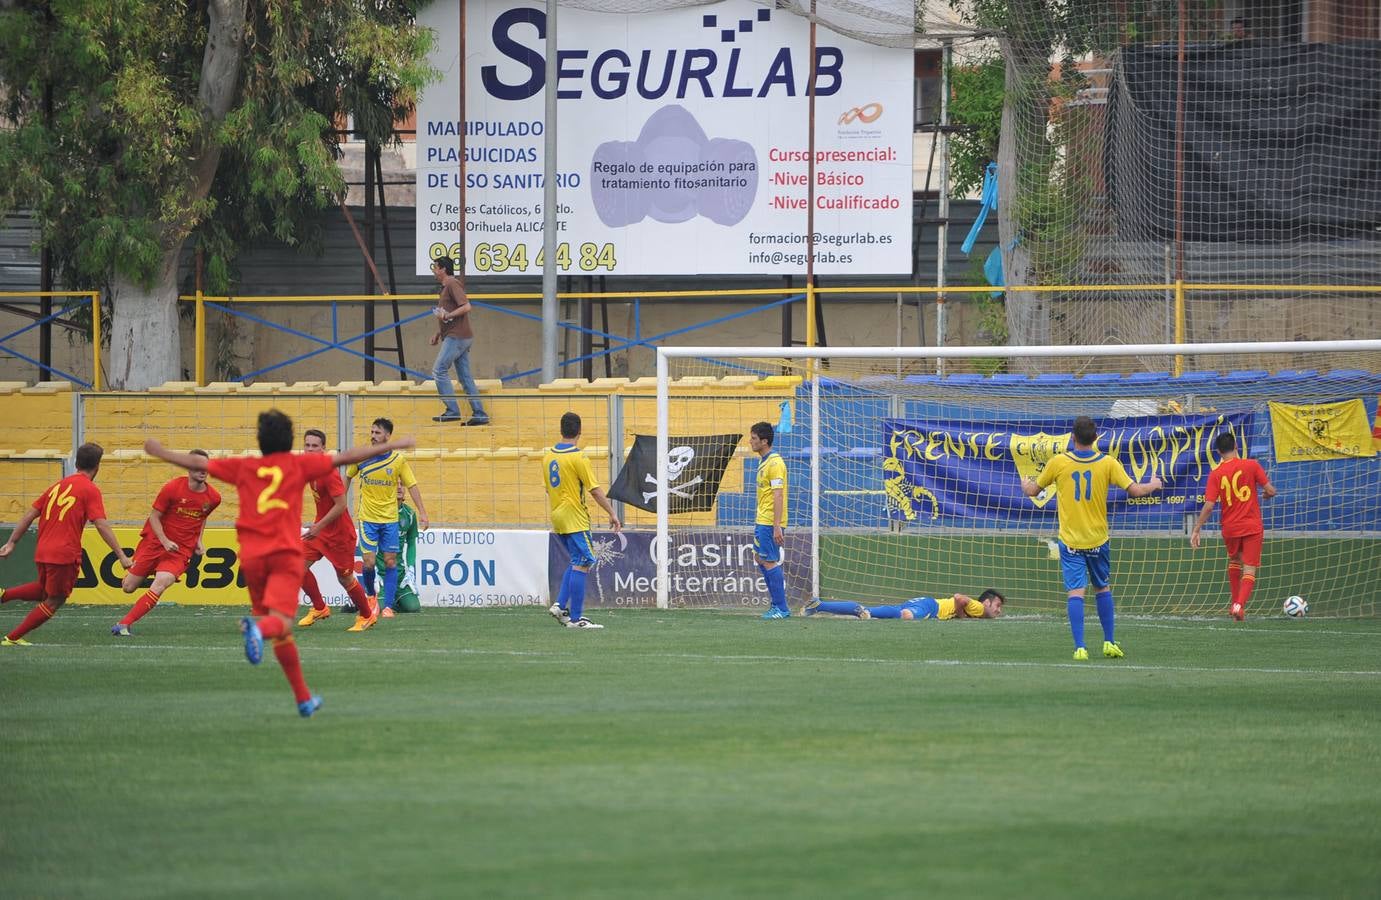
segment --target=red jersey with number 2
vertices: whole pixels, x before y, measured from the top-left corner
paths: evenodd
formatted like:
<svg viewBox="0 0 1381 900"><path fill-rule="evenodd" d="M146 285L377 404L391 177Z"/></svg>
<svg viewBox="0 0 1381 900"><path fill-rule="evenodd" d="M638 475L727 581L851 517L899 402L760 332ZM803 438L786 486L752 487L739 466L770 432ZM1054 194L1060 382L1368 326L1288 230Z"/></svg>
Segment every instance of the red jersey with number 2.
<svg viewBox="0 0 1381 900"><path fill-rule="evenodd" d="M1264 531L1257 491L1258 486L1267 484L1269 480L1263 468L1256 460L1238 457L1222 463L1210 473L1204 500L1219 503L1221 530L1224 537L1235 537L1258 534Z"/></svg>
<svg viewBox="0 0 1381 900"><path fill-rule="evenodd" d="M101 492L86 474L76 473L54 484L31 505L38 511L38 537L34 558L36 563L68 565L82 562L81 534L87 521L107 518Z"/></svg>
<svg viewBox="0 0 1381 900"><path fill-rule="evenodd" d="M331 455L317 453L297 454L284 452L261 457L222 458L209 460L208 471L211 476L236 486L240 508L236 529L242 558L259 558L282 552L302 554L301 532L303 492L306 485L334 470Z"/></svg>

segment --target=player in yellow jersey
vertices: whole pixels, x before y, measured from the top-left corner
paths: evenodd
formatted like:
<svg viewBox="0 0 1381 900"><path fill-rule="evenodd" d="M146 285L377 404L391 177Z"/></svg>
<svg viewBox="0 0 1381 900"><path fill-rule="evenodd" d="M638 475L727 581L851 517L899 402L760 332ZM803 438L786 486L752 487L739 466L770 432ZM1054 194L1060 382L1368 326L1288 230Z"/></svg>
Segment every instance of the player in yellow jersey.
<svg viewBox="0 0 1381 900"><path fill-rule="evenodd" d="M382 553L385 565L384 585L381 614L386 618L394 616L398 579L397 560L400 547L399 517L397 491L399 485L405 486L416 507L419 527L425 531L429 526L429 521L415 477L405 457L393 450L348 467L346 471L347 490L352 479L360 478L359 501L356 518L359 524L359 540L363 564L362 577L371 607L377 611L381 608L376 603L375 564L378 554ZM393 432L393 421L383 417L373 420L370 431L371 444L382 444L390 440Z"/></svg>
<svg viewBox="0 0 1381 900"><path fill-rule="evenodd" d="M598 482L588 459L575 444L581 434L582 424L580 415L567 411L560 420L561 441L543 453L543 468L550 505L553 530L570 554L570 564L565 572L557 598L548 611L560 623L569 628L598 629L604 628L582 616L587 576L595 561L590 534L590 518L585 499L587 492L608 515L610 528L616 533L621 530L621 524Z"/></svg>
<svg viewBox="0 0 1381 900"><path fill-rule="evenodd" d="M926 596L918 597L900 604L869 607L853 601L826 601L812 600L803 610L804 615L811 616L820 613L851 616L863 619L941 620L958 619L983 619L1000 617L1005 603L1005 597L995 589L986 589L976 600L959 592L949 597L937 598Z"/></svg>
<svg viewBox="0 0 1381 900"><path fill-rule="evenodd" d="M782 567L782 546L784 542L784 529L787 523L787 469L784 461L774 449L775 433L772 424L762 421L751 426L749 437L750 449L760 457L756 481L757 495L757 509L754 550L768 590L772 606L761 617L769 620L789 618L790 613L786 598L784 574Z"/></svg>
<svg viewBox="0 0 1381 900"><path fill-rule="evenodd" d="M1060 557L1067 596L1067 611L1075 647L1074 660L1088 660L1084 639L1084 597L1090 581L1096 590L1096 608L1104 635L1103 656L1110 658L1123 658L1124 654L1114 634L1114 609L1110 579L1110 557L1107 504L1110 485L1116 485L1133 498L1149 495L1163 486L1158 475L1143 483L1135 483L1117 460L1096 449L1097 427L1090 417L1080 416L1075 421L1073 432L1074 449L1053 457L1043 468L1036 479L1023 479L1022 490L1029 498L1053 487L1057 501Z"/></svg>

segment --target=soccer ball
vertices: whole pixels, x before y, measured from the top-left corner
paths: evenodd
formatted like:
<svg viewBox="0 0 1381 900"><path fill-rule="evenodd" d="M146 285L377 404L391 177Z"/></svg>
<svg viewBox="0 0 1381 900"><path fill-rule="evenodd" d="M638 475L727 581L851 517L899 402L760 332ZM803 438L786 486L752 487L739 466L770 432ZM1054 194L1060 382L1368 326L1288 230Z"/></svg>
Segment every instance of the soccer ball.
<svg viewBox="0 0 1381 900"><path fill-rule="evenodd" d="M1308 609L1308 604L1302 597L1296 595L1288 597L1284 602L1283 607L1284 613L1289 616L1299 618L1306 616Z"/></svg>

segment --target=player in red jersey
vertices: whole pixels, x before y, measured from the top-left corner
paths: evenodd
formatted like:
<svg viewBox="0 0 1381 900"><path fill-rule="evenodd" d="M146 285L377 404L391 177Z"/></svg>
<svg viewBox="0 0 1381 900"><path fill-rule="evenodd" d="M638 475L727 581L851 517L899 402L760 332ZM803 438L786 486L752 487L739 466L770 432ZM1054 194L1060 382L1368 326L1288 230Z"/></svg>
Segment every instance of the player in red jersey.
<svg viewBox="0 0 1381 900"><path fill-rule="evenodd" d="M17 599L38 603L27 617L0 642L0 646L30 645L23 636L50 619L67 600L79 575L82 557L81 534L87 520L92 523L126 569L133 565L107 522L102 495L94 483L104 450L96 443L87 443L78 448L75 457L77 472L61 480L44 492L18 522L9 539L0 549L0 558L9 557L19 539L37 518L39 523L34 559L38 572L37 581L0 590L0 605Z"/></svg>
<svg viewBox="0 0 1381 900"><path fill-rule="evenodd" d="M207 483L207 472L203 469L190 471L187 477L177 477L166 483L157 495L135 551L134 563L122 580L122 589L127 595L142 586L150 574L154 576L152 585L140 596L122 619L110 628L114 636L131 636L131 626L150 611L168 588L179 580L190 564L193 555L205 553L201 539L207 517L222 503L220 493ZM190 453L208 460L209 454L205 450L193 449Z"/></svg>
<svg viewBox="0 0 1381 900"><path fill-rule="evenodd" d="M313 563L323 558L327 558L335 569L338 581L358 610L355 622L347 631L360 632L373 626L377 620L377 611L372 608L363 588L355 577L355 552L357 537L353 522L347 510L347 493L339 471L333 468L328 475L311 482L310 487L316 503L316 520L303 536L306 566L302 588L313 606L297 624L305 628L330 616L331 612L323 598L317 581L310 568ZM308 453L325 453L325 433L318 429L309 429L304 434L304 451Z"/></svg>
<svg viewBox="0 0 1381 900"><path fill-rule="evenodd" d="M264 638L268 638L292 688L300 715L308 718L321 706L321 699L308 691L291 630L305 570L301 530L303 490L311 482L325 476L336 467L359 462L381 452L374 444L332 454L292 454L293 432L291 418L276 409L258 415L257 438L262 456L222 458L206 461L192 454L169 450L152 438L145 443L145 453L190 470L206 467L212 477L236 485L241 510L235 526L240 547L240 565L250 594L253 616L240 620L247 658L255 666L262 660ZM390 441L389 450L413 447L412 438Z"/></svg>
<svg viewBox="0 0 1381 900"><path fill-rule="evenodd" d="M1256 487L1261 486L1261 495L1269 499L1278 493L1257 460L1238 457L1234 435L1225 432L1215 439L1215 448L1223 461L1210 473L1205 493L1205 502L1190 535L1191 546L1196 550L1200 545L1201 530L1211 515L1215 503L1221 502L1221 531L1228 555L1227 571L1230 588L1230 615L1238 621L1243 621L1247 604L1253 590L1261 560L1264 528Z"/></svg>

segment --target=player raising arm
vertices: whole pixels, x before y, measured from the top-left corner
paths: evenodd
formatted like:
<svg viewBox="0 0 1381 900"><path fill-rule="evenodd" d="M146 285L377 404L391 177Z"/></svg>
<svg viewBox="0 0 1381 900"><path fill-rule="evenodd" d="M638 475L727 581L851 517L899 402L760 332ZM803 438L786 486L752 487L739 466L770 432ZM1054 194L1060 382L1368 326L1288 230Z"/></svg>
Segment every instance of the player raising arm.
<svg viewBox="0 0 1381 900"><path fill-rule="evenodd" d="M1222 433L1215 439L1215 448L1223 461L1210 473L1205 493L1205 501L1190 535L1191 547L1199 549L1202 529L1210 517L1215 503L1221 503L1221 533L1228 555L1227 572L1230 589L1230 616L1238 621L1244 621L1246 606L1252 593L1261 561L1264 526L1256 491L1259 485L1263 497L1272 498L1278 493L1258 461L1238 456L1235 437L1230 433Z"/></svg>
<svg viewBox="0 0 1381 900"><path fill-rule="evenodd" d="M1084 600L1087 586L1091 580L1096 592L1097 611L1104 635L1103 656L1122 659L1125 655L1115 638L1113 600L1110 579L1111 560L1107 510L1109 488L1114 483L1133 498L1149 495L1162 487L1162 480L1155 475L1147 483L1134 483L1119 461L1096 449L1097 426L1088 416L1080 416L1075 421L1073 432L1073 449L1050 459L1035 479L1023 479L1022 490L1029 497L1035 497L1043 490L1055 485L1058 512L1060 557L1067 598L1067 611L1075 647L1073 659L1085 662L1089 657L1084 641Z"/></svg>
<svg viewBox="0 0 1381 900"><path fill-rule="evenodd" d="M141 595L123 618L110 629L114 636L131 636L131 627L157 604L165 591L179 580L190 564L193 555L203 553L202 536L206 519L221 503L220 493L207 483L207 473L204 467L171 480L160 489L144 526L134 555L134 564L123 578L122 589L127 595L142 586L151 573L154 577L152 585ZM203 458L203 467L209 455L205 450L194 449L188 452Z"/></svg>
<svg viewBox="0 0 1381 900"><path fill-rule="evenodd" d="M0 590L0 605L17 599L36 602L37 606L0 642L0 646L28 646L23 636L52 618L68 599L79 574L82 555L81 536L84 525L90 521L127 571L133 565L107 522L101 493L94 483L103 455L103 447L94 443L87 443L78 448L75 455L76 473L54 484L38 498L17 523L9 539L0 549L0 558L11 556L17 541L38 518L38 538L34 556L38 578L33 582Z"/></svg>
<svg viewBox="0 0 1381 900"><path fill-rule="evenodd" d="M305 569L303 546L300 533L304 487L339 466L356 463L378 453L414 446L411 437L343 451L330 456L324 453L292 454L293 427L290 417L275 409L259 414L257 436L262 456L221 458L207 461L196 455L169 450L152 438L145 443L145 453L190 470L206 467L212 477L236 485L241 509L236 524L241 567L250 594L253 616L240 620L248 662L256 665L262 660L263 638L270 638L276 656L294 692L300 715L308 718L321 706L321 699L309 692L291 632Z"/></svg>
<svg viewBox="0 0 1381 900"><path fill-rule="evenodd" d="M850 601L812 601L805 606L802 613L807 616L823 613L856 617L862 619L940 620L961 619L984 619L1000 617L1005 603L1003 595L994 589L986 589L976 600L959 592L949 597L935 598L927 596L918 597L900 604L872 606Z"/></svg>

